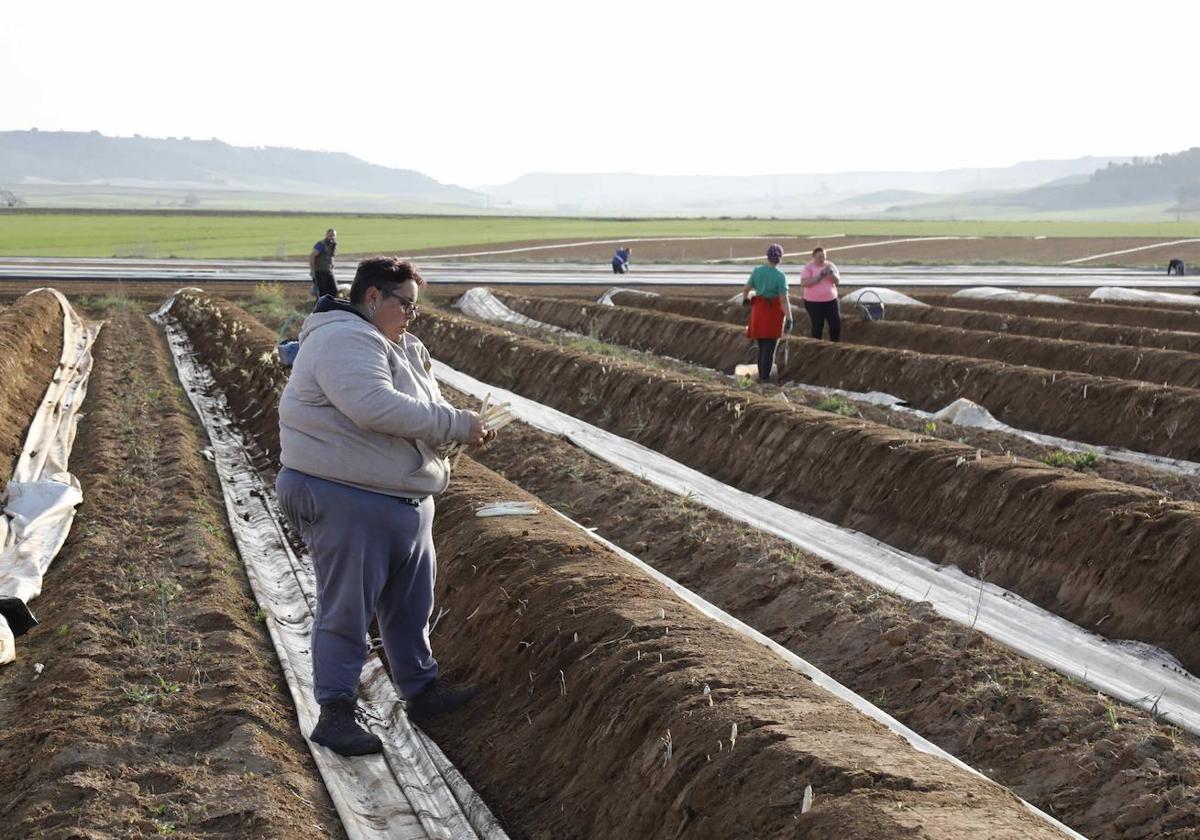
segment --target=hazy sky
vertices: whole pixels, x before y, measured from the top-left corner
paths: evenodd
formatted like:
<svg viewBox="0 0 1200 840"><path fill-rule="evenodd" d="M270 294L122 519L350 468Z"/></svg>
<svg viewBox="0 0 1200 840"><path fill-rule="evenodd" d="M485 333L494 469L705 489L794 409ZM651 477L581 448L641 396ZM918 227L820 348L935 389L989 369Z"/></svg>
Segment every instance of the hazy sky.
<svg viewBox="0 0 1200 840"><path fill-rule="evenodd" d="M279 145L350 152L374 163L409 168L464 186L500 183L530 171L683 174L750 174L1007 165L1021 160L1178 151L1200 143L1199 89L1193 51L1200 28L1200 2L1039 0L757 2L753 0L601 2L434 2L329 2L52 2L4 2L0 22L0 129L93 129L116 135L215 137L236 145Z"/></svg>

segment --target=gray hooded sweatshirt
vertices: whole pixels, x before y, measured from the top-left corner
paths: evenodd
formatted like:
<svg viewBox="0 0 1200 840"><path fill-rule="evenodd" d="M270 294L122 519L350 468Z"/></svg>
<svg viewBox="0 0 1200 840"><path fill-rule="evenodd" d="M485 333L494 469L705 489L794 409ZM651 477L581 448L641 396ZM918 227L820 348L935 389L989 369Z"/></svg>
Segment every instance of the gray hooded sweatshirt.
<svg viewBox="0 0 1200 840"><path fill-rule="evenodd" d="M317 311L306 319L300 334L300 348L279 404L281 459L283 466L317 477L392 496L417 497L444 492L449 482L449 466L434 450L447 442L468 440L470 432L469 411L454 408L445 401L430 370L430 355L421 341L404 332L399 344L392 342L364 318L340 302L333 311Z"/></svg>

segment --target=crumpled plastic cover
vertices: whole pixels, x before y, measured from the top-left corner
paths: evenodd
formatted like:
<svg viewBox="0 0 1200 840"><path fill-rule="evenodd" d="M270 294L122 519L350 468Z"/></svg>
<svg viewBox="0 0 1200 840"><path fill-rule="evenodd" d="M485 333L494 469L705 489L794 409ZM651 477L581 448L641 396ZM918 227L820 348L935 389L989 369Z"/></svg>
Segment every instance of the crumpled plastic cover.
<svg viewBox="0 0 1200 840"><path fill-rule="evenodd" d="M1121 287L1103 287L1096 289L1089 295L1089 299L1101 301L1134 302L1151 303L1174 306L1186 306L1200 310L1200 296L1187 294L1147 291Z"/></svg>
<svg viewBox="0 0 1200 840"><path fill-rule="evenodd" d="M475 287L464 293L453 305L465 314L484 320L510 324L557 333L566 332L561 328L538 321L523 315L509 308L485 287Z"/></svg>
<svg viewBox="0 0 1200 840"><path fill-rule="evenodd" d="M875 294L886 305L902 305L928 307L928 305L907 295L889 288L881 287L864 287L853 291L841 298L841 301L856 304L864 294L868 294L868 301L875 301Z"/></svg>
<svg viewBox="0 0 1200 840"><path fill-rule="evenodd" d="M613 297L619 293L640 295L650 297L655 297L659 296L657 293L641 290L629 288L613 287L604 292L597 301L602 305L613 306Z"/></svg>
<svg viewBox="0 0 1200 840"><path fill-rule="evenodd" d="M1011 289L985 286L965 288L955 292L952 297L979 299L1022 301L1032 301L1050 303L1072 303L1069 299L1059 296L1044 294L1023 292Z"/></svg>
<svg viewBox="0 0 1200 840"><path fill-rule="evenodd" d="M17 598L27 604L41 593L44 575L69 534L77 506L84 498L78 481L68 471L68 462L92 366L91 350L102 325L85 324L62 294L51 288L63 311L63 345L59 364L33 418L12 477L0 499L4 509L0 519L0 598ZM14 661L16 654L14 635L5 618L0 615L0 665Z"/></svg>

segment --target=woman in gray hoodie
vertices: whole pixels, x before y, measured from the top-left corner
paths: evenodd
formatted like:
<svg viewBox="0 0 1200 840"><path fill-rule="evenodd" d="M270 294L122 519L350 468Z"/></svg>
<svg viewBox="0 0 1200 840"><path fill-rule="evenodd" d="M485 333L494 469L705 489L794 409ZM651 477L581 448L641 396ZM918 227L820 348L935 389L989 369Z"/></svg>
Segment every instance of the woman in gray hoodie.
<svg viewBox="0 0 1200 840"><path fill-rule="evenodd" d="M314 692L322 713L310 739L346 756L380 752L381 741L358 724L357 688L368 651L366 638L371 619L376 616L392 675L411 719L419 720L458 709L475 695L474 687L451 688L437 681L438 667L430 648L428 625L433 605L436 559L432 540L433 496L447 489L450 468L436 450L450 441L478 445L489 438L478 413L453 407L440 395L426 347L406 330L416 314L423 280L411 264L396 257L370 257L359 264L348 303L322 296L301 330L300 348L279 405L282 468L276 484L281 507L310 550L316 575L317 605L312 640Z"/></svg>

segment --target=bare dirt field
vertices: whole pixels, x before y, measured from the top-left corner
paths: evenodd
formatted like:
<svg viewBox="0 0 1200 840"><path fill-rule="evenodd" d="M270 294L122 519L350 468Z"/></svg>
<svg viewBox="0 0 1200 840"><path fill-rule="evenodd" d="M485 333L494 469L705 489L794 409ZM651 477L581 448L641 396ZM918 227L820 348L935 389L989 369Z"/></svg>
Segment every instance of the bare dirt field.
<svg viewBox="0 0 1200 840"><path fill-rule="evenodd" d="M1061 837L1024 808L1006 789L1092 838L1200 837L1200 739L1144 710L1109 699L917 604L883 591L781 540L660 491L553 436L518 423L460 467L438 513L439 602L449 610L433 640L450 674L483 685L481 701L430 730L513 837ZM168 294L168 284L75 284L69 294L91 317L107 319L72 465L88 496L34 607L43 623L20 640L20 661L0 673L0 836L341 836L342 829L302 739L279 667L228 533L204 438L177 384L163 339L144 313ZM937 425L857 402L834 413L804 391L738 382L720 373L747 359L739 307L726 307L718 290L602 309L567 287L504 296L514 310L585 334L583 341L499 328L433 308L415 326L438 359L639 442L730 484L960 568L1102 634L1160 645L1195 672L1200 479L1103 459L1078 472L1035 461L1055 451L1009 435ZM858 390L889 390L930 408L966 394L1020 427L1200 460L1193 418L1199 405L1194 313L1092 303L1010 306L919 294L933 309L895 311L885 324L848 323L842 346L794 338L787 376ZM286 289L275 306L243 282L178 300L174 311L230 401L233 417L267 479L278 466L276 402L288 375L272 352L282 318L307 306L306 288ZM599 532L803 657L1003 787L926 754L831 696L756 644L688 607L551 509ZM0 395L0 457L11 460L59 352L54 308L0 285L0 373L17 386ZM545 510L534 518L476 519L475 508L498 499L530 500ZM801 813L805 785L814 790L813 810Z"/></svg>
<svg viewBox="0 0 1200 840"><path fill-rule="evenodd" d="M1087 237L898 237L870 236L818 237L786 235L787 222L780 222L781 234L774 237L760 237L657 241L632 241L631 263L688 262L720 261L761 256L769 242L778 242L789 256L788 262L797 262L819 245L826 248L829 258L839 264L1009 264L1054 265L1103 254L1111 254L1082 264L1088 266L1161 267L1164 272L1169 259L1180 258L1190 265L1200 263L1200 242L1165 245L1178 240L1132 237L1109 238ZM421 255L435 256L510 251L492 256L463 257L469 260L608 262L616 246L610 243L579 246L577 240L558 243L543 241L519 242L428 250Z"/></svg>

